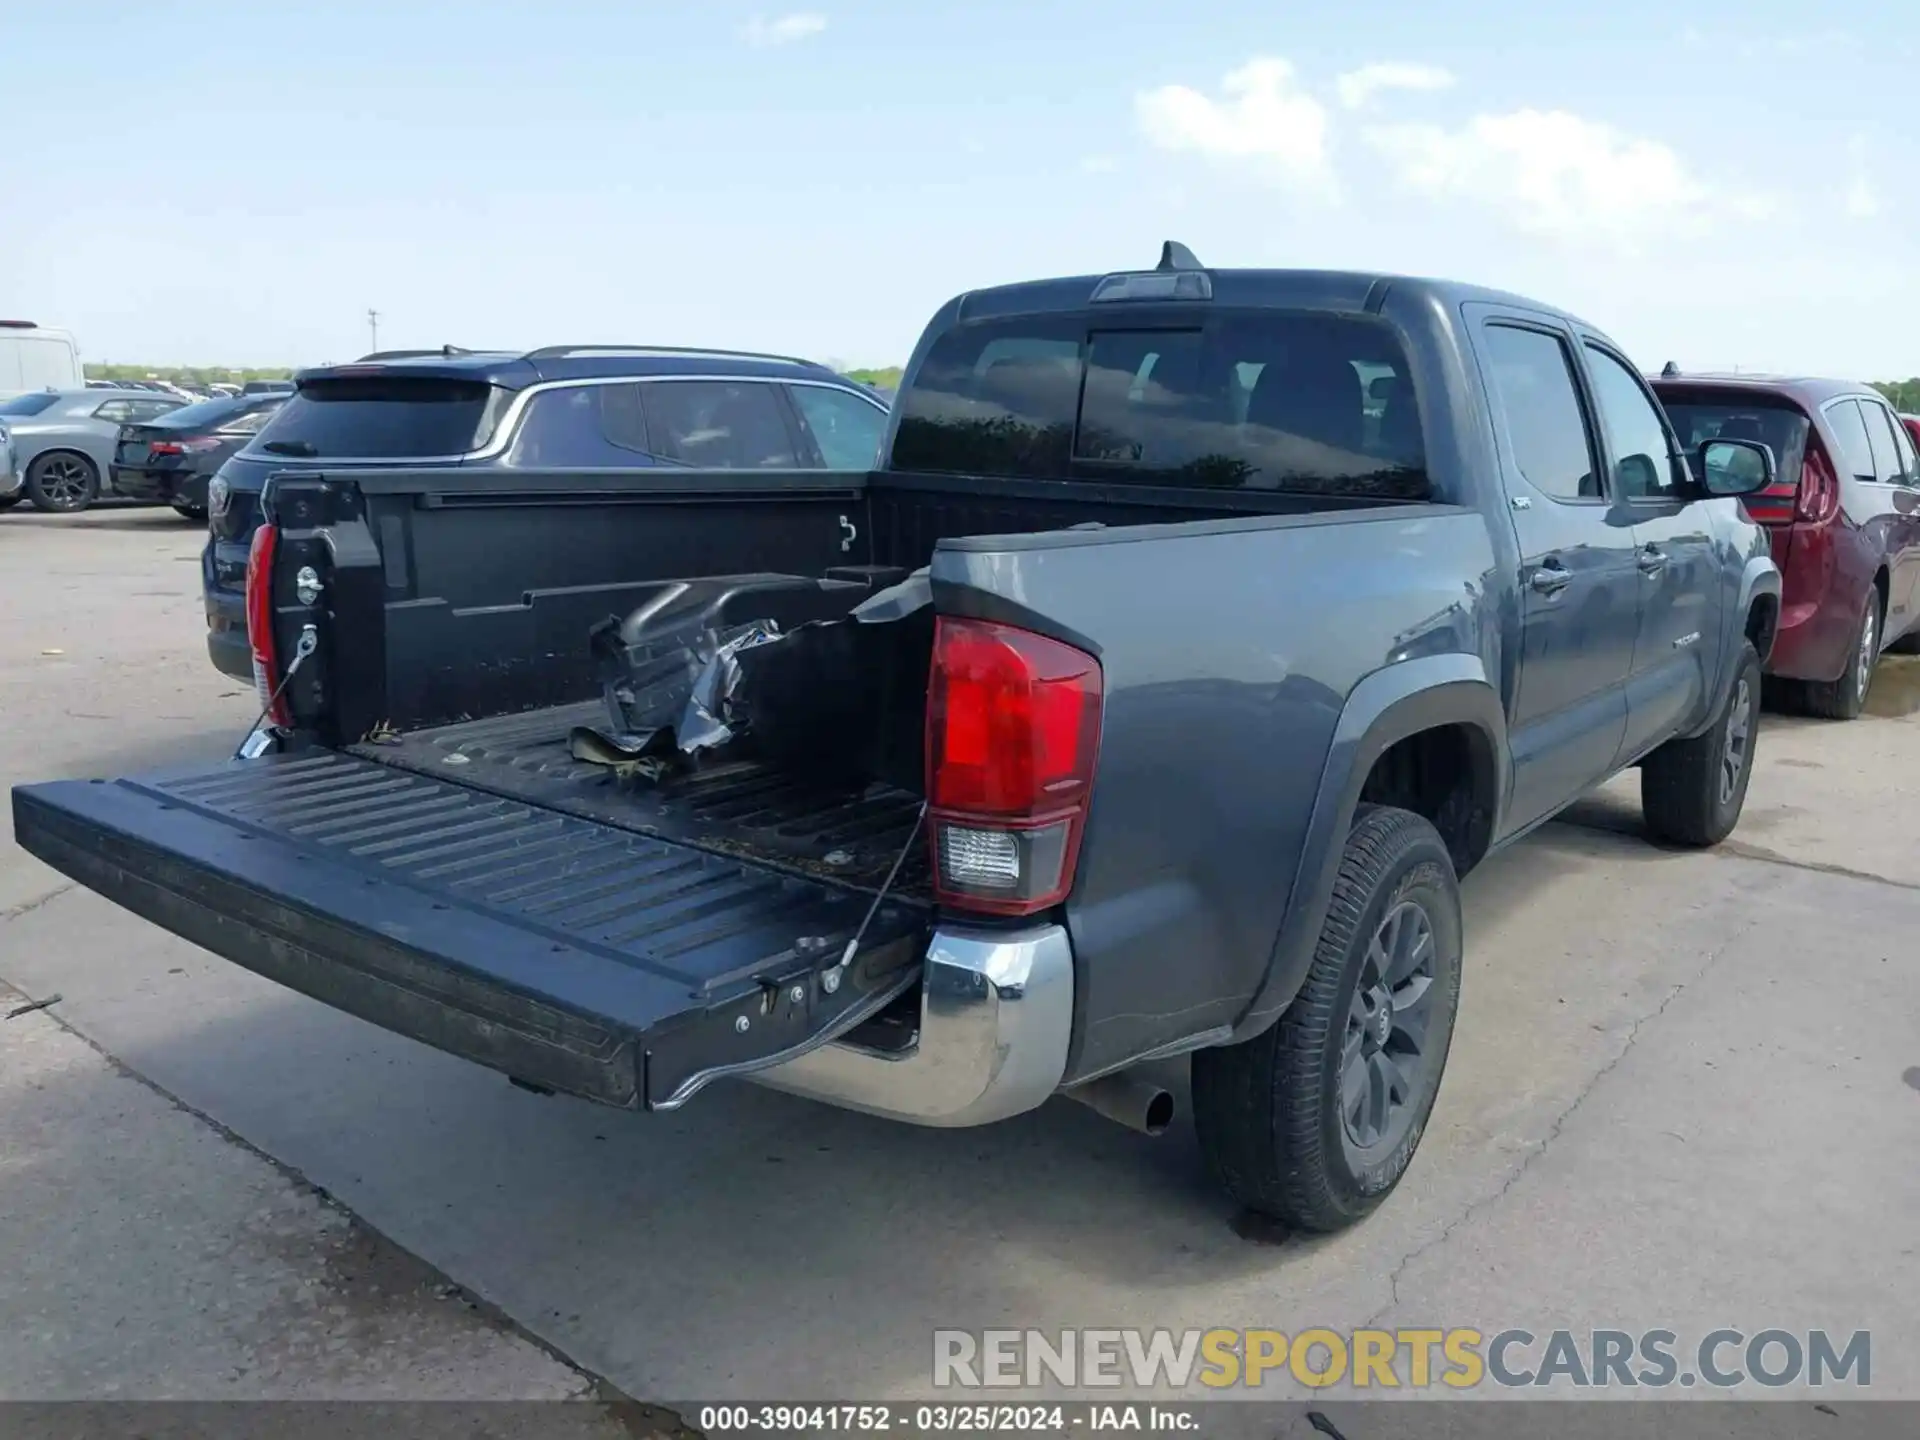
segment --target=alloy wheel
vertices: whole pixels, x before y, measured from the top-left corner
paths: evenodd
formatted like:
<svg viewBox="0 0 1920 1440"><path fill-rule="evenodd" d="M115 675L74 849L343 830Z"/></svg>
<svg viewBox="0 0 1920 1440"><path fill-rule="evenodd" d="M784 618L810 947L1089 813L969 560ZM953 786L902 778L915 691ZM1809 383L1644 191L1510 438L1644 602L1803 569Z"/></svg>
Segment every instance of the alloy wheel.
<svg viewBox="0 0 1920 1440"><path fill-rule="evenodd" d="M1754 713L1752 690L1747 678L1743 675L1739 680L1729 708L1719 774L1719 799L1722 806L1730 803L1735 795L1750 755Z"/></svg>
<svg viewBox="0 0 1920 1440"><path fill-rule="evenodd" d="M1431 1063L1429 1033L1434 1000L1436 941L1433 923L1421 903L1409 900L1396 905L1382 920L1368 946L1349 1009L1342 1050L1339 1091L1341 1117L1349 1144L1367 1150L1399 1137L1419 1099Z"/></svg>

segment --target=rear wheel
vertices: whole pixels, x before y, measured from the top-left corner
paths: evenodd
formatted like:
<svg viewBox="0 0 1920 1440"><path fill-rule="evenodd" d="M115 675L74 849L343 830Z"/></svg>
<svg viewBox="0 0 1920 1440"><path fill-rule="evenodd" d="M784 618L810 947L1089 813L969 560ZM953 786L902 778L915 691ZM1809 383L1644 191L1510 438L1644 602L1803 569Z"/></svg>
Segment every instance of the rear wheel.
<svg viewBox="0 0 1920 1440"><path fill-rule="evenodd" d="M99 479L96 467L84 456L69 451L59 451L38 456L28 468L25 486L26 497L35 508L45 513L75 513L85 510L97 496Z"/></svg>
<svg viewBox="0 0 1920 1440"><path fill-rule="evenodd" d="M1244 1043L1195 1053L1192 1061L1195 1120L1203 1154L1218 1182L1240 1204L1303 1230L1329 1232L1357 1222L1378 1205L1404 1175L1427 1124L1445 1065L1458 1005L1463 934L1457 883L1448 848L1431 823L1414 813L1389 807L1365 807L1348 836L1328 914L1303 988L1275 1025Z"/></svg>
<svg viewBox="0 0 1920 1440"><path fill-rule="evenodd" d="M1804 706L1811 714L1824 718L1850 720L1859 717L1870 688L1874 670L1878 660L1881 618L1878 588L1870 590L1855 629L1847 667L1835 682L1806 682L1799 693Z"/></svg>
<svg viewBox="0 0 1920 1440"><path fill-rule="evenodd" d="M1762 685L1760 659L1750 643L1743 642L1726 702L1715 724L1697 738L1671 740L1647 756L1641 767L1643 810L1648 828L1656 838L1692 847L1716 844L1735 829L1751 776L1758 725Z"/></svg>
<svg viewBox="0 0 1920 1440"><path fill-rule="evenodd" d="M192 521L201 522L206 520L208 512L205 506L177 503L172 506L177 514Z"/></svg>

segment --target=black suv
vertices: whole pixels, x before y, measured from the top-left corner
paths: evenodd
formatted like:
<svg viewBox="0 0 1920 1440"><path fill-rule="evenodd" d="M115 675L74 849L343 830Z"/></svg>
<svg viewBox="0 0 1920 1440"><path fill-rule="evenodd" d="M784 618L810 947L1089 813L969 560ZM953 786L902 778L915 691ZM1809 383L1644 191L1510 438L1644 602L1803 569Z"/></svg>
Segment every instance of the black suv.
<svg viewBox="0 0 1920 1440"><path fill-rule="evenodd" d="M294 393L253 441L219 468L208 494L210 538L202 560L210 656L220 671L240 679L253 678L244 607L245 572L262 489L269 474L305 468L400 467L476 464L533 469L637 468L868 470L874 464L887 418L886 402L872 391L813 361L753 353L637 346L553 346L522 354L458 349L380 352L347 364L305 370L294 377Z"/></svg>

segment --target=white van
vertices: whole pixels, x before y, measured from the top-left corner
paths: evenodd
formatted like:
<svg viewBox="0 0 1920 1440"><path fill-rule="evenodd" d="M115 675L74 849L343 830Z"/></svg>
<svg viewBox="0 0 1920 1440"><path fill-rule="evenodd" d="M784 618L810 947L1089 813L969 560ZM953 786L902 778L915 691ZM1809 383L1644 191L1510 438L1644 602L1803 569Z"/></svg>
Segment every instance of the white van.
<svg viewBox="0 0 1920 1440"><path fill-rule="evenodd" d="M46 390L73 390L85 388L84 374L75 342L67 332L41 327L30 321L0 320L0 400L22 393Z"/></svg>

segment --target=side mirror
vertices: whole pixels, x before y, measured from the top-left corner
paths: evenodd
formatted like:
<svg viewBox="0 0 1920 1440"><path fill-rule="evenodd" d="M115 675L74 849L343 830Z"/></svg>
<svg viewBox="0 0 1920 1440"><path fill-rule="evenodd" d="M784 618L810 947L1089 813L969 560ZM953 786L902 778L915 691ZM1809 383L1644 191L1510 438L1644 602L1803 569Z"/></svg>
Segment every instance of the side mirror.
<svg viewBox="0 0 1920 1440"><path fill-rule="evenodd" d="M1701 443L1698 450L1696 476L1707 495L1714 497L1738 497L1756 494L1775 482L1777 468L1772 449L1763 443L1744 439L1711 439Z"/></svg>

